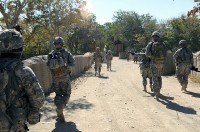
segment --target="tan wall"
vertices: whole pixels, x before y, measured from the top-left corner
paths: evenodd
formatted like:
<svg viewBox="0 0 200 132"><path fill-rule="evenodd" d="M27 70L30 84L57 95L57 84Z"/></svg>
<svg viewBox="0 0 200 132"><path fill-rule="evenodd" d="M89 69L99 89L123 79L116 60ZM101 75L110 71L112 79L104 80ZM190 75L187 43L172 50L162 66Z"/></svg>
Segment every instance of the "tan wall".
<svg viewBox="0 0 200 132"><path fill-rule="evenodd" d="M33 57L23 61L23 62L33 70L37 77L45 93L49 92L48 91L51 86L52 82L52 77L51 73L49 69L46 65L47 59L47 55L43 55L39 56ZM72 74L70 74L74 77L79 76L81 73L82 72L88 69L89 69L92 64L93 58L91 53L87 53L83 55L74 56L75 60L75 65L76 66L72 67Z"/></svg>
<svg viewBox="0 0 200 132"><path fill-rule="evenodd" d="M198 52L197 52L193 54L194 66L200 70L200 51ZM200 78L200 72L198 72L193 71L190 73L194 75L198 78Z"/></svg>

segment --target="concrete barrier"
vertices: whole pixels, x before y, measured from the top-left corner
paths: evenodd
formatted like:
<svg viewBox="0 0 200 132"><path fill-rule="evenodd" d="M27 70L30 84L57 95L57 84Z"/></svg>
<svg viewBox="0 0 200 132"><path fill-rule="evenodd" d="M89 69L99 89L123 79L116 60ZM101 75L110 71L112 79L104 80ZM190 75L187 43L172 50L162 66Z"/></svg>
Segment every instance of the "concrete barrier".
<svg viewBox="0 0 200 132"><path fill-rule="evenodd" d="M45 93L49 93L48 92L51 87L52 83L52 76L50 70L46 65L47 59L47 55L40 55L42 56L38 56L32 57L28 59L23 61L25 65L29 66L32 69L36 75ZM91 67L93 60L93 54L89 53L85 53L87 54L74 56L75 60L75 66L72 67L72 71L71 75L74 77L75 77L79 76L82 72L87 70Z"/></svg>
<svg viewBox="0 0 200 132"><path fill-rule="evenodd" d="M175 63L173 58L173 54L175 54L170 51L167 51L167 54L165 62L164 61L163 74L165 76L170 75L174 75L175 73L175 68L176 70Z"/></svg>
<svg viewBox="0 0 200 132"><path fill-rule="evenodd" d="M200 70L200 51L199 51L195 53L193 55L194 66ZM195 77L200 79L200 72L191 71L191 74L195 76Z"/></svg>

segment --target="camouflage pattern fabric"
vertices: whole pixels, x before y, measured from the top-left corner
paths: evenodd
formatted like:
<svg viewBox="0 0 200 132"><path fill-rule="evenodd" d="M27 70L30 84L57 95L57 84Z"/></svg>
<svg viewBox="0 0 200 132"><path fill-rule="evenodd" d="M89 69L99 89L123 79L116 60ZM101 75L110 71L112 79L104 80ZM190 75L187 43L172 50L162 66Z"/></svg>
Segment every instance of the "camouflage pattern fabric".
<svg viewBox="0 0 200 132"><path fill-rule="evenodd" d="M189 48L185 47L183 48L181 48L177 50L173 56L176 64L176 75L177 79L181 85L183 90L186 90L188 82L188 77L190 73L190 67L193 66L193 56L192 52Z"/></svg>
<svg viewBox="0 0 200 132"><path fill-rule="evenodd" d="M70 97L71 91L71 87L70 72L71 66L74 66L75 62L73 55L65 49L63 48L59 48L61 49L54 49L49 53L48 57L47 66L50 67L53 79L52 89L56 94L55 99L54 97L54 102L57 108L57 111L62 111L68 102L68 101ZM56 67L52 66L51 60L54 59L55 55L58 55L60 60L62 59L64 61L57 61L56 63ZM62 112L61 114L63 114ZM52 68L53 67L55 68Z"/></svg>
<svg viewBox="0 0 200 132"><path fill-rule="evenodd" d="M141 74L143 79L143 86L146 86L147 84L147 78L149 78L150 87L152 84L152 77L150 67L150 60L147 56L146 58L146 55L141 55L140 71Z"/></svg>
<svg viewBox="0 0 200 132"><path fill-rule="evenodd" d="M113 58L113 55L111 53L107 53L106 56L107 68L108 69L112 70L111 69L111 62Z"/></svg>
<svg viewBox="0 0 200 132"><path fill-rule="evenodd" d="M9 122L9 124L5 124L6 122L0 122L0 131L5 132L11 131L16 132L26 132L28 129L26 124L24 123L27 121L31 124L35 124L39 122L39 109L43 106L44 100L44 93L35 75L31 69L23 64L19 59L18 61L14 61L10 66L12 70L13 68L13 73L9 74L9 82L6 87L5 92L5 96L7 97L6 102L4 105L6 105L6 113L4 110L3 116L0 116L7 120L7 123ZM7 59L2 58L0 62L1 66L12 60L13 59ZM1 111L2 109L2 101L0 101L1 103ZM0 119L0 121L2 121L2 119ZM11 75L12 78L10 78Z"/></svg>
<svg viewBox="0 0 200 132"><path fill-rule="evenodd" d="M162 80L161 76L162 74L162 70L164 63L166 55L166 46L161 42L152 42L148 43L148 44L146 48L146 53L145 51L146 56L150 58L151 59L150 66L151 71L152 75L153 89L155 93L160 92L160 90L162 87Z"/></svg>
<svg viewBox="0 0 200 132"><path fill-rule="evenodd" d="M95 67L94 65L95 71L96 73L98 71L100 74L102 65L101 63L103 62L103 55L100 53L94 52L94 59Z"/></svg>

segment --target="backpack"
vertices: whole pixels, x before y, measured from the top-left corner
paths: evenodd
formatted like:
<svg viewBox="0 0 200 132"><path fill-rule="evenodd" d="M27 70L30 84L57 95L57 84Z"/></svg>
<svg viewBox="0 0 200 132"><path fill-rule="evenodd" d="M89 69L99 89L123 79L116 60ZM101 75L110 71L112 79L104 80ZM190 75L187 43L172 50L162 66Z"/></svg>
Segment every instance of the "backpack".
<svg viewBox="0 0 200 132"><path fill-rule="evenodd" d="M181 48L179 52L179 54L177 58L177 63L182 63L191 64L191 58L192 54L191 50L190 50L187 48Z"/></svg>
<svg viewBox="0 0 200 132"><path fill-rule="evenodd" d="M13 122L11 118L7 115L6 111L8 107L13 103L11 102L17 98L10 95L13 94L13 91L19 93L18 89L19 87L17 83L17 81L14 72L15 67L19 64L20 61L17 59L0 59L0 111L0 129L1 127L0 131L4 131L8 129L10 129L11 124L13 124Z"/></svg>

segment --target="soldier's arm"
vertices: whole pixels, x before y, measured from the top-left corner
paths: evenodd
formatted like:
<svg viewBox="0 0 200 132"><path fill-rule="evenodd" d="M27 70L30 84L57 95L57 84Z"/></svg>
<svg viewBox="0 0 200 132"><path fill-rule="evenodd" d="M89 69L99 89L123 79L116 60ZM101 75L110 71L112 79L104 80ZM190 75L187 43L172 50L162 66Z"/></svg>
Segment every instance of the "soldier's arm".
<svg viewBox="0 0 200 132"><path fill-rule="evenodd" d="M73 56L70 52L66 53L68 54L68 58L67 62L68 60L68 65L70 66L74 66L75 64L75 60Z"/></svg>
<svg viewBox="0 0 200 132"><path fill-rule="evenodd" d="M38 81L38 79L37 79L35 74L34 73L31 68L27 67L28 66L21 65L18 69L17 71L16 69L16 74L18 77L23 87L29 102L29 107L32 109L38 109L38 110L43 106L45 98L44 93L41 86Z"/></svg>
<svg viewBox="0 0 200 132"><path fill-rule="evenodd" d="M193 54L190 48L189 50L190 54L190 58L191 66L193 66L194 65Z"/></svg>
<svg viewBox="0 0 200 132"><path fill-rule="evenodd" d="M150 58L151 58L152 54L151 53L151 49L152 45L151 47L152 44L150 43L146 46L146 50L145 55Z"/></svg>

